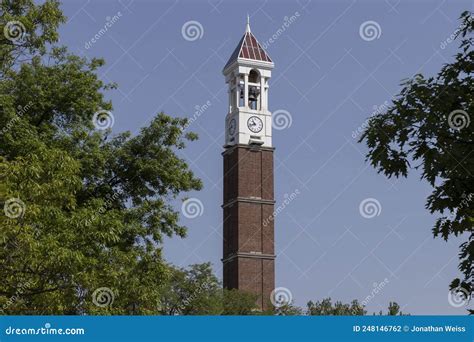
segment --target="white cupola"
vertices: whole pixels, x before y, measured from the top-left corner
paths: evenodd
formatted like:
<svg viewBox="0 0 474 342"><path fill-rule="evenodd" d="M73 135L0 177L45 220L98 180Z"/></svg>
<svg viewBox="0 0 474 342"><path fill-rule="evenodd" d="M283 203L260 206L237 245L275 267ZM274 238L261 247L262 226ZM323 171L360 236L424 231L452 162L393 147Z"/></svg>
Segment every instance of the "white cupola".
<svg viewBox="0 0 474 342"><path fill-rule="evenodd" d="M226 119L226 126L225 145L229 146L237 144L243 144L247 145L254 144L271 147L272 125L271 113L268 109L268 84L274 64L268 55L251 32L248 16L245 33L226 64L223 71L228 86L229 102L229 107Z"/></svg>

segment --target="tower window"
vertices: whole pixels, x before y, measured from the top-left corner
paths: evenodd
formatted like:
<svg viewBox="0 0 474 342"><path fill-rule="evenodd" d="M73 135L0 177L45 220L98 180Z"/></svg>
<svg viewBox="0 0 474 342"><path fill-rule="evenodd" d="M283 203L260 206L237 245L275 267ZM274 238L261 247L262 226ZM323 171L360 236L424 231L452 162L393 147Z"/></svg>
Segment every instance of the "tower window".
<svg viewBox="0 0 474 342"><path fill-rule="evenodd" d="M249 108L255 110L259 109L257 107L260 93L260 91L259 87L255 86L249 86Z"/></svg>
<svg viewBox="0 0 474 342"><path fill-rule="evenodd" d="M248 105L250 109L257 110L260 96L259 77L259 73L255 70L251 70L248 77L249 84L248 87Z"/></svg>
<svg viewBox="0 0 474 342"><path fill-rule="evenodd" d="M252 83L258 83L259 79L259 73L255 70L251 70L249 74L249 82Z"/></svg>

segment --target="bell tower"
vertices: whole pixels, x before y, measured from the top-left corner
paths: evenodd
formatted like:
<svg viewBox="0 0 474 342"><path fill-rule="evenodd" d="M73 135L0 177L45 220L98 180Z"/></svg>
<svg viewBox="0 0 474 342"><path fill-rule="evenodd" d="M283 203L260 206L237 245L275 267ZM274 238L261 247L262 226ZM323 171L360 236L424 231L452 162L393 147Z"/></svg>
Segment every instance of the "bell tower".
<svg viewBox="0 0 474 342"><path fill-rule="evenodd" d="M268 109L268 101L269 81L274 64L251 32L248 17L245 33L222 71L228 84L229 106L225 121L224 170L223 218L224 240L223 250L224 288L237 289L258 295L258 306L264 310L270 306L270 296L275 286L274 253L274 223L273 219L274 207L272 125L271 113Z"/></svg>

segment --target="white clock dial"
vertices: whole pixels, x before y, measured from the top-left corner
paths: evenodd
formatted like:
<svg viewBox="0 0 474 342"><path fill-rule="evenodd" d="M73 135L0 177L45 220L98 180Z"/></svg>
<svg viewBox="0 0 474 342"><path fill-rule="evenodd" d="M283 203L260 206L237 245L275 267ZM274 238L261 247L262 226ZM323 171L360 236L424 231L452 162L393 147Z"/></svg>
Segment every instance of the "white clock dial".
<svg viewBox="0 0 474 342"><path fill-rule="evenodd" d="M247 122L247 125L250 131L256 133L260 132L263 128L263 123L261 119L255 116L253 116L249 118Z"/></svg>
<svg viewBox="0 0 474 342"><path fill-rule="evenodd" d="M229 122L228 131L230 136L234 135L234 134L236 130L236 121L237 120L233 119Z"/></svg>

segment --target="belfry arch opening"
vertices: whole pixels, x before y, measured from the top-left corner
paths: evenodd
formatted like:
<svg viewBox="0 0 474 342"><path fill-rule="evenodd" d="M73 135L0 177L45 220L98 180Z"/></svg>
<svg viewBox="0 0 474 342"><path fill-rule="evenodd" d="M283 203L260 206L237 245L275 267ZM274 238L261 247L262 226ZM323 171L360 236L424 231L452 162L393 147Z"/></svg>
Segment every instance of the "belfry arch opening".
<svg viewBox="0 0 474 342"><path fill-rule="evenodd" d="M255 110L260 109L260 97L261 93L260 84L260 75L258 71L254 69L253 69L249 72L248 79L248 107L251 109Z"/></svg>
<svg viewBox="0 0 474 342"><path fill-rule="evenodd" d="M258 71L254 69L252 69L249 73L249 83L254 83L258 84L260 76Z"/></svg>

